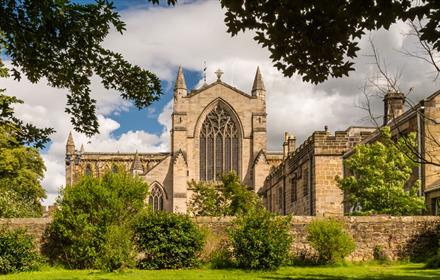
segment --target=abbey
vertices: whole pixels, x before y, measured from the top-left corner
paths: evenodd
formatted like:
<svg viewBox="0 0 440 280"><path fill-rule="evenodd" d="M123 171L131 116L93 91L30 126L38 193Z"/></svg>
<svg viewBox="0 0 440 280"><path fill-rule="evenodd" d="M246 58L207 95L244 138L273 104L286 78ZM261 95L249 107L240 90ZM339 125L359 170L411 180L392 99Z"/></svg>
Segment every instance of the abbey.
<svg viewBox="0 0 440 280"><path fill-rule="evenodd" d="M150 186L149 202L154 209L178 212L187 212L187 201L192 197L187 182L193 179L197 181L216 181L221 173L235 171L246 185L257 191L262 188L271 168L279 164L283 158L283 153L269 153L266 148L267 144L266 117L266 92L260 70L257 68L253 85L249 94L221 81L222 72L218 69L216 81L189 92L187 88L182 68L179 67L174 89L171 137L171 151L164 153L101 153L85 151L83 147L77 150L71 133L66 144L66 186L71 185L86 174L100 176L105 172L122 166L134 174L142 177Z"/></svg>

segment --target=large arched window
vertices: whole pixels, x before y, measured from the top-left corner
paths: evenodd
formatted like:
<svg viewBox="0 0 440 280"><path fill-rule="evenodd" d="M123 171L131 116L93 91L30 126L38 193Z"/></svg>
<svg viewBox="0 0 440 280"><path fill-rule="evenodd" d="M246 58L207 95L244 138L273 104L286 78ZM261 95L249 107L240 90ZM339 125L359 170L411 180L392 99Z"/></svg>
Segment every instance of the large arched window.
<svg viewBox="0 0 440 280"><path fill-rule="evenodd" d="M239 174L240 148L239 127L235 119L230 113L220 102L214 108L206 117L201 127L200 138L200 180L204 181L219 180L222 173L233 171L237 174Z"/></svg>
<svg viewBox="0 0 440 280"><path fill-rule="evenodd" d="M164 193L161 187L156 184L154 184L151 189L151 193L150 194L148 203L149 203L154 211L163 211L164 207Z"/></svg>

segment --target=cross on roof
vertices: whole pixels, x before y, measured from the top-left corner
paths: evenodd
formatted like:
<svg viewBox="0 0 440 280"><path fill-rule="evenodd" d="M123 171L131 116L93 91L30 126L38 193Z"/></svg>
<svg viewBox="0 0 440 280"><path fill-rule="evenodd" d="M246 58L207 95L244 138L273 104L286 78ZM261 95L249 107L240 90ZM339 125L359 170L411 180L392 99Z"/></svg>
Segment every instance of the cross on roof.
<svg viewBox="0 0 440 280"><path fill-rule="evenodd" d="M224 72L220 69L218 69L215 73L217 76L217 81L221 81L221 77Z"/></svg>

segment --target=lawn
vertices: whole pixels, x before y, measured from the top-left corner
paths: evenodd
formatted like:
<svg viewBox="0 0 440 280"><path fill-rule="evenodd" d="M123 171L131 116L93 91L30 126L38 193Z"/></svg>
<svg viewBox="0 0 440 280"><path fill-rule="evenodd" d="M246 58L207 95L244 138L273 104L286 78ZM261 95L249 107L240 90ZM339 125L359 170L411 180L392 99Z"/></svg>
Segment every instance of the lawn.
<svg viewBox="0 0 440 280"><path fill-rule="evenodd" d="M21 280L30 279L37 280L41 279L66 280L96 279L107 280L125 279L142 280L155 279L153 280L168 279L207 279L211 280L220 279L281 279L285 280L292 279L324 279L328 280L345 279L360 279L364 280L371 279L411 279L415 280L430 279L440 279L440 270L424 270L422 264L394 264L388 265L367 264L363 265L351 265L336 267L284 267L274 272L248 272L240 270L213 270L208 268L188 270L174 270L148 271L134 270L117 273L105 273L97 271L85 270L69 270L50 268L46 268L41 271L22 273L0 276L0 280L13 279Z"/></svg>

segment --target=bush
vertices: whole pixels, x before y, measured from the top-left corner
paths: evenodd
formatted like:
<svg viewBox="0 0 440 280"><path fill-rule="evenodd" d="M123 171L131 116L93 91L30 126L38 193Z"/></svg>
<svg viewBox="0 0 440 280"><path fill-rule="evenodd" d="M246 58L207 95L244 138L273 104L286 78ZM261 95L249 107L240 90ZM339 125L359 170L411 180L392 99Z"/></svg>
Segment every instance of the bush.
<svg viewBox="0 0 440 280"><path fill-rule="evenodd" d="M21 229L12 230L0 229L0 273L3 274L33 270L37 269L40 263L39 260L40 260L39 256L35 250L33 239L31 236L26 235L26 231Z"/></svg>
<svg viewBox="0 0 440 280"><path fill-rule="evenodd" d="M386 262L390 261L390 259L381 245L376 245L373 250L373 254L374 260L381 262Z"/></svg>
<svg viewBox="0 0 440 280"><path fill-rule="evenodd" d="M229 232L229 237L231 241L233 249L233 255L238 267L246 269L261 270L273 270L278 268L287 260L290 246L292 242L292 238L289 233L290 217L279 217L260 207L256 207L245 215L238 217L234 222Z"/></svg>
<svg viewBox="0 0 440 280"><path fill-rule="evenodd" d="M198 258L203 249L205 238L203 231L186 215L164 212L158 212L146 211L139 216L134 223L135 243L143 257L138 263L138 267L142 269L172 269L198 266L200 262Z"/></svg>
<svg viewBox="0 0 440 280"><path fill-rule="evenodd" d="M101 252L101 256L102 257L98 258L97 267L102 270L112 272L110 271L121 270L127 268L134 267L136 254L133 249L132 234L130 230L124 227L118 226L110 226L107 231L104 237L105 242Z"/></svg>
<svg viewBox="0 0 440 280"><path fill-rule="evenodd" d="M345 232L341 224L334 220L314 220L307 226L308 235L307 239L312 247L318 252L318 262L322 264L336 264L342 262L346 256L355 250L355 244L351 236Z"/></svg>
<svg viewBox="0 0 440 280"><path fill-rule="evenodd" d="M101 178L86 177L72 187L65 190L63 195L58 202L59 210L55 212L53 221L47 232L47 240L44 250L52 263L59 263L69 268L81 269L88 268L94 268L117 269L115 264L119 263L122 267L131 262L121 259L120 253L127 250L128 239L117 239L123 237L132 238L131 231L125 230L132 221L134 216L143 208L147 193L147 185L139 178L125 172L113 173L109 172ZM110 260L113 255L116 259ZM114 229L118 226L122 229ZM111 248L112 244L117 247ZM111 235L117 233L115 237Z"/></svg>

